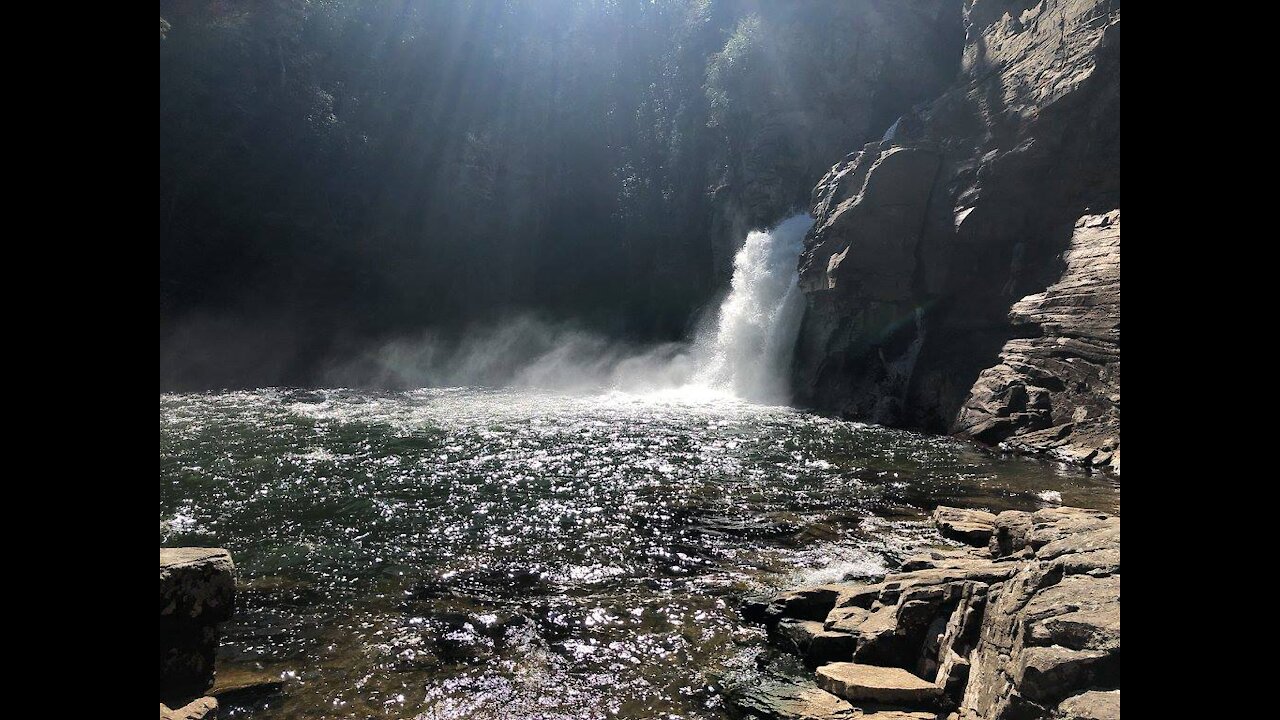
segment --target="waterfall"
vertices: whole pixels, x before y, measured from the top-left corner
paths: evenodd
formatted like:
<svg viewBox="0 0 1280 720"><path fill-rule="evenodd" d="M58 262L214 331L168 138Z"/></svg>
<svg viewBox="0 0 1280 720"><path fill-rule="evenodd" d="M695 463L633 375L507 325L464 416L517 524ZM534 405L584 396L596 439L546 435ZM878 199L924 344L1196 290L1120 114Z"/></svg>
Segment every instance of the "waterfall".
<svg viewBox="0 0 1280 720"><path fill-rule="evenodd" d="M797 265L805 234L812 225L810 215L801 213L784 220L771 230L750 232L735 258L731 289L719 309L718 322L696 340L696 354L699 358L695 384L727 391L738 397L755 402L785 404L790 400L789 377L792 354L803 311L803 299L798 287Z"/></svg>
<svg viewBox="0 0 1280 720"><path fill-rule="evenodd" d="M734 259L732 284L713 321L697 332L692 342L643 347L607 338L570 323L546 321L532 316L514 316L492 325L473 327L459 339L426 334L390 341L351 362L331 367L325 374L327 385L406 388L474 386L535 388L574 392L611 391L687 401L729 397L763 404L789 403L791 359L803 312L803 296L798 287L797 264L804 236L813 223L806 213L787 218L771 230L750 232Z"/></svg>

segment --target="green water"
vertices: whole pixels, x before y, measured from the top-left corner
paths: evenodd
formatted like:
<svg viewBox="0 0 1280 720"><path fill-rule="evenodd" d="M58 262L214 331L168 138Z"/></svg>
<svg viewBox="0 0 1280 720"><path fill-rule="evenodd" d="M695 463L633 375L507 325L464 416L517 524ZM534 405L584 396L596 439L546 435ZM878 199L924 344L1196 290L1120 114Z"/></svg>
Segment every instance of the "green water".
<svg viewBox="0 0 1280 720"><path fill-rule="evenodd" d="M225 627L218 668L224 677L246 672L285 679L282 692L231 702L224 717L312 718L723 718L714 680L720 670L747 665L764 644L761 631L741 622L735 605L742 593L804 580L874 577L935 537L922 519L935 504L1028 509L1043 506L1056 491L1064 504L1119 511L1119 488L1105 478L1031 460L994 458L964 443L740 402L710 394L560 396L527 392L448 389L390 393L273 390L161 396L160 544L222 546L233 552L239 574L236 618Z"/></svg>

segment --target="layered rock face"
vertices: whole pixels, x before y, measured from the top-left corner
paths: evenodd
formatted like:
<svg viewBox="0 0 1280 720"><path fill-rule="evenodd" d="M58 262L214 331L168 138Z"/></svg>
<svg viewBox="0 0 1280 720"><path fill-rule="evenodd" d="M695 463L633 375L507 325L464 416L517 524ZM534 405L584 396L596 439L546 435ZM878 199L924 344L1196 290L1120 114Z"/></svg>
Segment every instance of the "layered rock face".
<svg viewBox="0 0 1280 720"><path fill-rule="evenodd" d="M773 718L947 718L951 720L1035 720L1041 718L1119 718L1120 650L1120 562L1119 517L1073 508L993 514L941 507L934 520L943 534L959 538L982 549L940 549L905 561L901 569L876 583L840 583L795 589L744 606L744 614L769 626L772 643L803 658L814 671L814 683L771 681L752 687L729 687L727 695L742 715Z"/></svg>
<svg viewBox="0 0 1280 720"><path fill-rule="evenodd" d="M831 168L814 189L811 208L816 220L801 258L800 281L808 303L796 354L795 389L798 403L880 423L957 434L1018 450L1050 453L1063 460L1119 470L1119 2L1110 0L967 0L964 10L967 36L960 78L947 94L900 117L879 142L870 143Z"/></svg>
<svg viewBox="0 0 1280 720"><path fill-rule="evenodd" d="M212 688L214 681L214 663L219 640L218 624L230 618L234 605L234 565L228 551L218 548L160 548L160 688L161 716L179 718L212 717L218 703L211 697L204 697Z"/></svg>
<svg viewBox="0 0 1280 720"><path fill-rule="evenodd" d="M1036 329L1034 337L1010 339L1002 349L998 364L983 371L956 419L954 431L982 441L1004 443L1009 447L1029 453L1044 453L1070 462L1120 470L1120 391L1119 309L1120 301L1120 214L1118 210L1101 215L1085 216L1077 222L1068 250L1063 255L1066 265L1059 280L1044 291L1018 300L1008 314L1015 326Z"/></svg>

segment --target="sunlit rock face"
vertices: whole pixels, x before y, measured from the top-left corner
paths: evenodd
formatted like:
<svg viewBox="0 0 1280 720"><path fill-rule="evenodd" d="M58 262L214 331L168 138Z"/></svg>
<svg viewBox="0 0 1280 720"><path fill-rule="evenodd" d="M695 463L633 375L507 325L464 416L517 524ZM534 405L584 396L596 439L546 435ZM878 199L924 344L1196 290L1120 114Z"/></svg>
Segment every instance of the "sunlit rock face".
<svg viewBox="0 0 1280 720"><path fill-rule="evenodd" d="M957 417L954 431L987 442L1003 442L1012 448L1119 471L1119 434L1120 364L1119 360L1120 250L1120 215L1119 211L1082 217L1074 230L1070 246L1063 256L1066 266L1060 279L1041 292L1020 299L1009 312L1011 322L1040 331L1035 337L1011 339L1002 349L998 364L983 371Z"/></svg>
<svg viewBox="0 0 1280 720"><path fill-rule="evenodd" d="M972 0L965 4L966 39L960 78L934 102L903 114L883 136L833 166L814 189L811 207L816 221L800 259L800 285L807 299L795 365L795 397L803 404L889 424L953 433L1119 471L1119 3L1105 0L1044 0L1038 3Z"/></svg>

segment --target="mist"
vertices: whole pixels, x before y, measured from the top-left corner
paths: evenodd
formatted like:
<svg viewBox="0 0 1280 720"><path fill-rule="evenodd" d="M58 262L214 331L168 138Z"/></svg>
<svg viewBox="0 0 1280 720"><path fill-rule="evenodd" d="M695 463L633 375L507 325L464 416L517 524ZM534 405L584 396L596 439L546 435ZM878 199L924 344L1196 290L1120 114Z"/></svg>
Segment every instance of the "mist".
<svg viewBox="0 0 1280 720"><path fill-rule="evenodd" d="M572 321L552 320L526 313L494 323L469 326L461 335L430 331L389 341L353 360L331 364L321 381L326 386L404 388L473 386L527 388L573 392L617 391L643 393L677 389L724 394L750 401L783 404L789 400L788 379L792 352L803 307L797 288L796 263L804 235L813 222L807 214L797 214L770 230L750 231L736 255L730 289L717 306L700 311L692 336L687 341L643 344L613 339Z"/></svg>
<svg viewBox="0 0 1280 720"><path fill-rule="evenodd" d="M324 372L322 384L330 386L396 388L475 386L529 388L577 392L613 389L637 391L677 387L690 381L696 368L690 343L663 343L647 347L608 337L572 321L547 319L530 314L524 314L492 324L468 326L460 335L433 330L389 341L353 360L333 364Z"/></svg>

